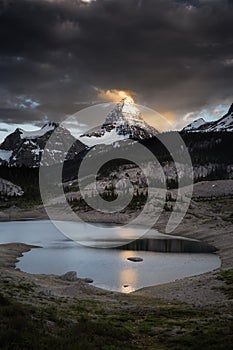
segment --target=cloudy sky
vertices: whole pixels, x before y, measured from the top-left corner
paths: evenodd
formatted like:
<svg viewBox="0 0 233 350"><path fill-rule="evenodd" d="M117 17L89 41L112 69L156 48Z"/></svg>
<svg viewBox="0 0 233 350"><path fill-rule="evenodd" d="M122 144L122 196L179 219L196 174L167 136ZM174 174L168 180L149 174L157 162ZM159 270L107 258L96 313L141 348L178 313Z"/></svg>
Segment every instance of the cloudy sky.
<svg viewBox="0 0 233 350"><path fill-rule="evenodd" d="M113 89L132 91L136 102L154 109L169 118L175 127L186 124L199 116L215 119L221 116L233 99L233 33L233 0L227 0L4 0L0 0L0 130L2 136L16 126L24 124L24 128L30 129L46 120L61 120L66 116L92 104L106 100L105 91Z"/></svg>

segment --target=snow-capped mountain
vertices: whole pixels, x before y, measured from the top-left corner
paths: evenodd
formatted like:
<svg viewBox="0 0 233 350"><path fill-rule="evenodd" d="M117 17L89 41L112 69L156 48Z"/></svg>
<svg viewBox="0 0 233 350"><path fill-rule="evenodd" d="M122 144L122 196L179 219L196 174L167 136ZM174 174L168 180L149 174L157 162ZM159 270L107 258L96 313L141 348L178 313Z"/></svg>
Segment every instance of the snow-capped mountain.
<svg viewBox="0 0 233 350"><path fill-rule="evenodd" d="M196 120L181 130L184 132L217 132L222 131L233 132L233 104L232 104L227 113L222 117L216 121L211 122L207 122L202 118L200 118Z"/></svg>
<svg viewBox="0 0 233 350"><path fill-rule="evenodd" d="M196 120L188 125L184 128L183 129L182 131L188 132L195 131L201 127L202 126L206 124L206 121L202 118L200 118Z"/></svg>
<svg viewBox="0 0 233 350"><path fill-rule="evenodd" d="M144 121L141 113L133 102L131 98L126 97L121 102L117 103L113 110L109 113L101 127L97 129L93 129L81 135L79 139L83 142L89 146L93 146L99 144L111 144L117 141L128 139L138 140L150 138L158 134L158 131Z"/></svg>
<svg viewBox="0 0 233 350"><path fill-rule="evenodd" d="M62 127L58 129L59 123L49 122L38 130L29 132L18 128L12 133L6 137L6 138L0 146L0 164L4 164L10 166L20 166L24 165L30 167L37 167L40 165L41 157L44 151L46 143L56 128L57 130L55 136L56 138L52 150L47 151L48 156L57 163L59 163L64 160L65 155L67 160L72 159L87 148L84 144L73 137L68 130ZM67 144L73 144L66 156L64 149Z"/></svg>

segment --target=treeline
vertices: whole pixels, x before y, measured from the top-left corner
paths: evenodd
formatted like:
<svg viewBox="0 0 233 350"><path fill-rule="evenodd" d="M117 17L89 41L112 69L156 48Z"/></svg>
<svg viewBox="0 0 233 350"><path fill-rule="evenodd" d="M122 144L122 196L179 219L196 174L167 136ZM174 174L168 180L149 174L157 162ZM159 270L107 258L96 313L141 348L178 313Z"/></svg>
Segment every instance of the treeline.
<svg viewBox="0 0 233 350"><path fill-rule="evenodd" d="M199 164L201 165L210 163L229 164L233 163L232 153L233 133L231 132L210 132L206 133L181 133L181 137L182 137L190 153L193 164Z"/></svg>
<svg viewBox="0 0 233 350"><path fill-rule="evenodd" d="M181 132L179 134L187 147L192 160L193 165L202 165L210 163L228 164L232 164L232 154L233 132L214 132L192 133L187 133ZM159 137L161 139L159 140L155 137L147 140L143 140L141 143L147 147L157 158L160 162L169 161L173 159L164 145L169 144L175 143L172 149L173 155L181 154L182 145L179 140L175 140L175 133L173 132L162 133Z"/></svg>

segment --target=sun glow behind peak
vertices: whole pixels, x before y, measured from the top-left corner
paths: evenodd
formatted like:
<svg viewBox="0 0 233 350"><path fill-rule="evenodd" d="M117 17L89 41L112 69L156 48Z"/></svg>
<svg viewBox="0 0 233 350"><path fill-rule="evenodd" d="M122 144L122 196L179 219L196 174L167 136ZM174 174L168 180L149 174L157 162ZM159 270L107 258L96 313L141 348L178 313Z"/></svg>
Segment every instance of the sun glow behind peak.
<svg viewBox="0 0 233 350"><path fill-rule="evenodd" d="M128 96L127 96L123 98L124 102L128 104L134 104L134 101L132 97Z"/></svg>
<svg viewBox="0 0 233 350"><path fill-rule="evenodd" d="M98 89L98 95L101 99L106 100L113 102L121 102L119 101L124 100L129 104L134 104L134 100L132 96L133 94L132 92L128 91L114 89L108 90L104 90L100 89L99 91Z"/></svg>

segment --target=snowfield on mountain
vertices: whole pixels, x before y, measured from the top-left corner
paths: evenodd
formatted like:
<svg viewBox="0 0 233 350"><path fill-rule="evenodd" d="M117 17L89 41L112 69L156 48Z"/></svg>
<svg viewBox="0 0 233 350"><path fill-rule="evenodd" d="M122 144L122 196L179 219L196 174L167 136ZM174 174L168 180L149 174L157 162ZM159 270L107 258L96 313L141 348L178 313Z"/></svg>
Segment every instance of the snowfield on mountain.
<svg viewBox="0 0 233 350"><path fill-rule="evenodd" d="M134 104L131 98L125 98L117 104L110 113L109 113L101 127L94 130L93 129L79 136L79 140L89 146L93 146L99 144L111 144L115 142L129 139L138 140L147 139L157 135L158 131L153 127L148 124L144 121L141 113L137 106Z"/></svg>

